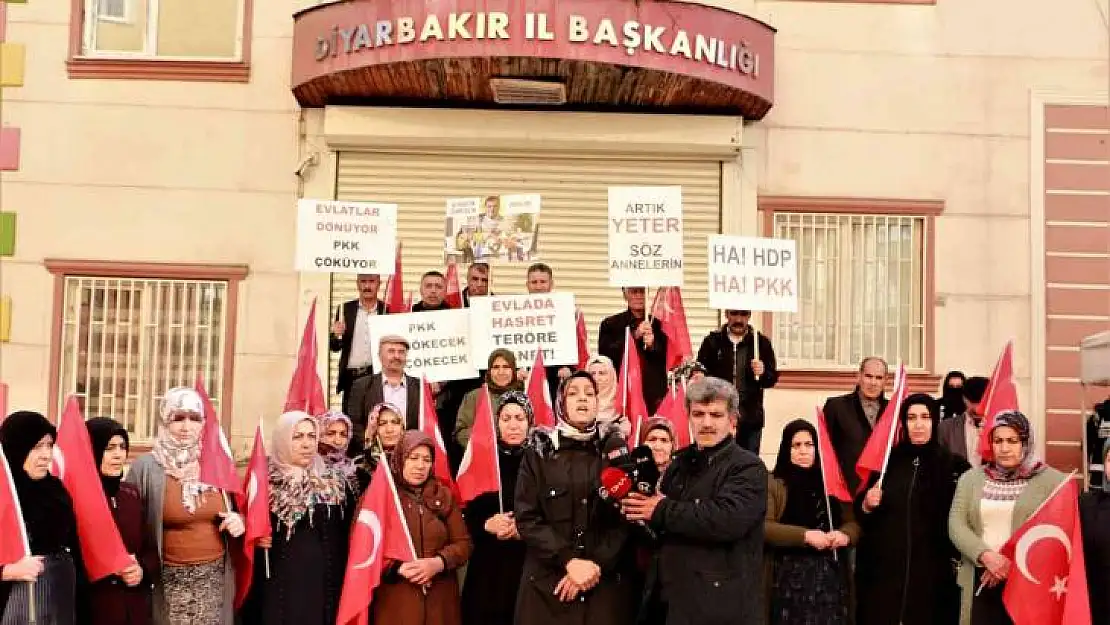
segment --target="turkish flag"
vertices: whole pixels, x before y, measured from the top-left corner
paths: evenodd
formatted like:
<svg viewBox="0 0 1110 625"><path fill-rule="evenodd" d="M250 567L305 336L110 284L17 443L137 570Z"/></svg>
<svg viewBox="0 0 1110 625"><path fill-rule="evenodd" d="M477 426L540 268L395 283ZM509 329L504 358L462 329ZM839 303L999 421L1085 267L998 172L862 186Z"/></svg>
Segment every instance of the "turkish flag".
<svg viewBox="0 0 1110 625"><path fill-rule="evenodd" d="M543 350L539 349L527 379L526 386L526 393L532 405L536 426L556 427L550 388L546 379L546 369L543 363Z"/></svg>
<svg viewBox="0 0 1110 625"><path fill-rule="evenodd" d="M452 476L444 440L442 436L435 407L435 401L429 384L426 379L421 377L423 399L421 403L418 428L432 439L436 447L434 458L434 475L449 488L457 498L459 494L457 486Z"/></svg>
<svg viewBox="0 0 1110 625"><path fill-rule="evenodd" d="M94 582L119 572L136 562L126 549L108 504L101 482L99 469L93 456L91 443L76 396L69 396L60 419L51 472L61 480L72 500L83 562L88 579Z"/></svg>
<svg viewBox="0 0 1110 625"><path fill-rule="evenodd" d="M633 440L639 441L641 432L641 426L644 419L650 416L643 395L643 382L641 365L636 343L632 340L630 328L626 328L624 351L619 378L619 387L617 412L627 417L632 425Z"/></svg>
<svg viewBox="0 0 1110 625"><path fill-rule="evenodd" d="M336 621L337 625L348 625L352 623L364 625L368 622L369 608L374 590L380 585L382 575L388 561L405 562L415 560L416 554L407 525L402 514L392 477L387 467L387 461L378 463L368 488L361 501L351 532L347 565L343 582Z"/></svg>
<svg viewBox="0 0 1110 625"><path fill-rule="evenodd" d="M578 369L585 370L589 359L589 345L588 336L584 314L580 308L576 308L576 333L578 352Z"/></svg>
<svg viewBox="0 0 1110 625"><path fill-rule="evenodd" d="M241 487L237 473L233 455L201 378L198 374L195 389L201 398L204 409L204 422L201 434L201 442L199 460L199 482L230 493L240 493Z"/></svg>
<svg viewBox="0 0 1110 625"><path fill-rule="evenodd" d="M816 411L817 430L818 436L817 446L821 465L822 477L826 494L843 502L851 503L853 499L848 486L840 468L836 454L828 434L828 428L822 409L817 406Z"/></svg>
<svg viewBox="0 0 1110 625"><path fill-rule="evenodd" d="M482 385L475 409L475 419L467 446L459 468L457 482L461 501L465 503L486 492L501 492L496 426L487 385Z"/></svg>
<svg viewBox="0 0 1110 625"><path fill-rule="evenodd" d="M1070 475L1029 519L1013 534L999 552L1013 562L1003 592L1003 601L1015 625L1091 625L1091 619L1081 527L1078 515L1078 485Z"/></svg>
<svg viewBox="0 0 1110 625"><path fill-rule="evenodd" d="M385 289L385 304L387 313L406 313L411 311L411 307L406 305L405 300L405 294L403 284L402 261L402 247L401 242L398 242L396 250L394 274L388 278Z"/></svg>
<svg viewBox="0 0 1110 625"><path fill-rule="evenodd" d="M668 419L674 427L676 439L675 450L681 449L691 444L692 440L692 435L685 403L685 384L672 384L670 389L658 406L656 415ZM637 442L642 444L642 440Z"/></svg>
<svg viewBox="0 0 1110 625"><path fill-rule="evenodd" d="M262 430L261 419L257 426L254 443L243 485L243 494L238 497L240 508L244 513L243 517L245 528L242 553L241 565L235 567L236 577L236 587L235 608L240 608L248 595L253 578L255 550L260 539L272 536L269 499L268 465Z"/></svg>
<svg viewBox="0 0 1110 625"><path fill-rule="evenodd" d="M0 501L0 536L4 536L0 543L0 566L17 562L31 554L20 505L16 492L10 466L2 448L0 448Z"/></svg>
<svg viewBox="0 0 1110 625"><path fill-rule="evenodd" d="M315 322L317 300L314 298L304 329L297 357L297 363L290 382L284 409L286 411L303 411L311 415L319 416L328 410L322 383L316 369L316 364L318 355Z"/></svg>
<svg viewBox="0 0 1110 625"><path fill-rule="evenodd" d="M895 379L892 395L876 424L856 464L856 472L860 479L860 488L864 489L872 473L884 474L893 445L898 442L901 434L901 424L899 420L899 411L909 393L904 364L900 363Z"/></svg>
<svg viewBox="0 0 1110 625"><path fill-rule="evenodd" d="M989 383L984 393L980 411L983 416L983 424L980 435L979 447L982 460L985 463L993 459L993 451L991 446L990 433L996 415L1005 411L1018 411L1018 401L1017 390L1014 378L1013 351L1013 340L1008 341L995 366Z"/></svg>
<svg viewBox="0 0 1110 625"><path fill-rule="evenodd" d="M683 301L679 287L662 287L657 290L652 307L652 316L659 320L663 332L667 338L666 368L671 369L692 358L693 354Z"/></svg>
<svg viewBox="0 0 1110 625"><path fill-rule="evenodd" d="M452 309L459 309L463 307L462 297L456 262L452 260L448 264L446 274L446 290L445 301Z"/></svg>

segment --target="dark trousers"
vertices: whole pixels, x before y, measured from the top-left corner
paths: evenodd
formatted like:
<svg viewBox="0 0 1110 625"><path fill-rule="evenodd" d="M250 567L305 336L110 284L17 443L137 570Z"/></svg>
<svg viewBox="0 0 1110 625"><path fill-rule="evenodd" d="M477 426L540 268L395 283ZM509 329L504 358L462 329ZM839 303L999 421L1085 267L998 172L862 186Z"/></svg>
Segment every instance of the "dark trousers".
<svg viewBox="0 0 1110 625"><path fill-rule="evenodd" d="M762 428L750 430L739 429L736 438L738 444L743 448L757 455L759 454L760 450L762 434Z"/></svg>
<svg viewBox="0 0 1110 625"><path fill-rule="evenodd" d="M992 588L983 587L977 595L973 596L971 610L971 625L1013 625L1013 621L1010 617L1004 605L1002 596L1005 585L1002 583ZM982 569L976 569L974 588L978 589L981 583Z"/></svg>

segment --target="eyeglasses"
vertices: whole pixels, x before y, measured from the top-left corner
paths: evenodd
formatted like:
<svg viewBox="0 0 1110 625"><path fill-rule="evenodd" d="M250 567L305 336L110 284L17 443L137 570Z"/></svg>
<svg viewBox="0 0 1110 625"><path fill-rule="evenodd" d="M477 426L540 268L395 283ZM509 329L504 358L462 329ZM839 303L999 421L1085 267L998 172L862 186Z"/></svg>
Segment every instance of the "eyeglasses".
<svg viewBox="0 0 1110 625"><path fill-rule="evenodd" d="M169 419L170 423L180 423L186 421L190 421L198 423L203 423L204 419L203 415L191 412L178 412L171 415Z"/></svg>

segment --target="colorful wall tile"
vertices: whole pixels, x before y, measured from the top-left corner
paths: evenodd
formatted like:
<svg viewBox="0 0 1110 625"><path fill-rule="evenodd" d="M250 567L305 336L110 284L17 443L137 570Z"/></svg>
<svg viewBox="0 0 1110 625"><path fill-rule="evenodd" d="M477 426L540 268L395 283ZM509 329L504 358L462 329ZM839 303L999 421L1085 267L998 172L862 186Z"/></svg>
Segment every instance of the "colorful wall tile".
<svg viewBox="0 0 1110 625"><path fill-rule="evenodd" d="M8 42L0 43L0 87L21 87L24 83L25 58L26 50L23 44Z"/></svg>
<svg viewBox="0 0 1110 625"><path fill-rule="evenodd" d="M18 171L20 160L20 146L21 132L19 128L11 127L0 127L0 171Z"/></svg>

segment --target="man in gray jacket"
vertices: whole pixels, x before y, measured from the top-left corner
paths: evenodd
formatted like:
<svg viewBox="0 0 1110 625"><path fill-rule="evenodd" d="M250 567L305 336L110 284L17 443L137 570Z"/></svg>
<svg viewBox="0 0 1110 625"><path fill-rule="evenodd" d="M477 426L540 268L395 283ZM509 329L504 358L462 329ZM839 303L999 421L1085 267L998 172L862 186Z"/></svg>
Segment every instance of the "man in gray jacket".
<svg viewBox="0 0 1110 625"><path fill-rule="evenodd" d="M983 416L982 412L982 400L989 382L988 378L975 376L967 379L964 384L964 397L965 409L963 413L944 420L938 425L937 438L939 444L953 454L968 461L972 468L980 467L981 463L979 447Z"/></svg>

